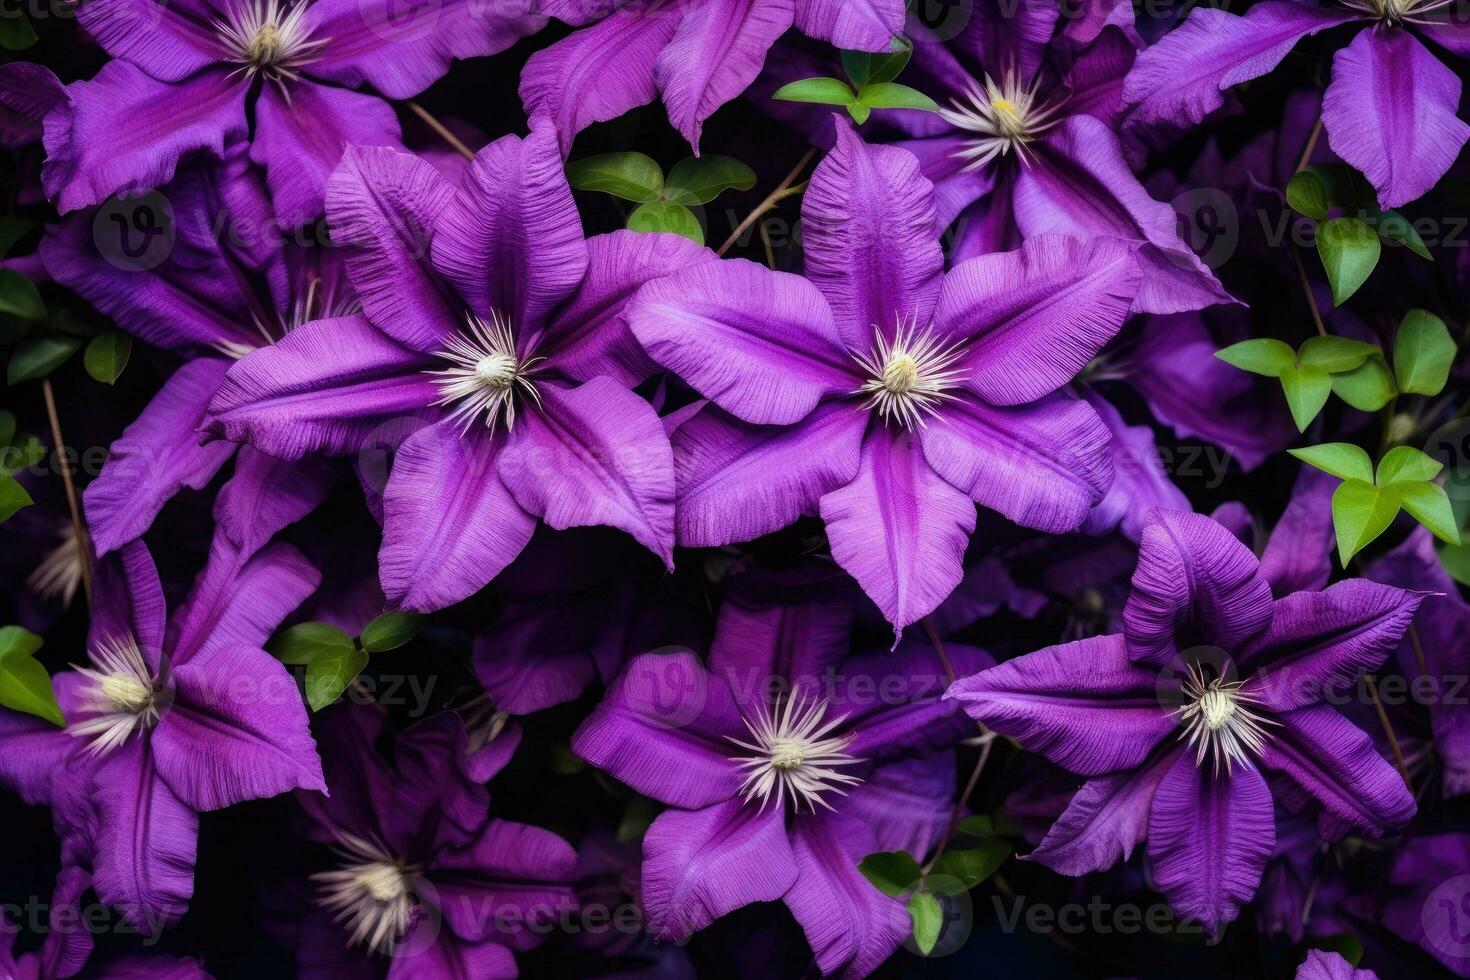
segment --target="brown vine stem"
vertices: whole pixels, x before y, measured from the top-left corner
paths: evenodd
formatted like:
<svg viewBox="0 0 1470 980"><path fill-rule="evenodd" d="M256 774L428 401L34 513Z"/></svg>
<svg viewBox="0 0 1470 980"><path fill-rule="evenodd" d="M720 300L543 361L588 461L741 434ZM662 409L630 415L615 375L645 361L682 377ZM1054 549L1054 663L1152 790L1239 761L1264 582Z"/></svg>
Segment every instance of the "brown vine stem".
<svg viewBox="0 0 1470 980"><path fill-rule="evenodd" d="M416 102L412 100L405 100L404 105L424 122L439 136L467 160L473 160L475 156L474 152L460 140L441 122Z"/></svg>
<svg viewBox="0 0 1470 980"><path fill-rule="evenodd" d="M1308 139L1297 162L1294 172L1298 172L1306 168L1318 142L1323 129L1323 119L1319 113Z"/></svg>
<svg viewBox="0 0 1470 980"><path fill-rule="evenodd" d="M1368 691L1381 726L1388 741L1397 767L1407 787L1413 792L1413 785L1403 753L1378 694L1376 681L1372 674L1364 674Z"/></svg>
<svg viewBox="0 0 1470 980"><path fill-rule="evenodd" d="M1407 631L1411 642L1412 648L1418 664L1421 674L1427 676L1429 672L1426 658L1415 623L1410 623Z"/></svg>
<svg viewBox="0 0 1470 980"><path fill-rule="evenodd" d="M816 148L812 147L803 156L794 168L782 181L733 231L717 251L717 255L723 257L738 241L743 234L757 221L776 206L781 200L800 192L804 187L793 186L796 180L816 154Z"/></svg>
<svg viewBox="0 0 1470 980"><path fill-rule="evenodd" d="M62 477L76 544L79 554L82 583L90 612L92 601L91 542L82 518L71 467L61 429L53 388L49 376L42 379L42 389L58 464Z"/></svg>
<svg viewBox="0 0 1470 980"><path fill-rule="evenodd" d="M1287 243L1292 255L1299 277L1299 281L1311 313L1317 332L1322 336L1327 336L1323 320L1319 310L1303 263L1296 245L1287 237Z"/></svg>

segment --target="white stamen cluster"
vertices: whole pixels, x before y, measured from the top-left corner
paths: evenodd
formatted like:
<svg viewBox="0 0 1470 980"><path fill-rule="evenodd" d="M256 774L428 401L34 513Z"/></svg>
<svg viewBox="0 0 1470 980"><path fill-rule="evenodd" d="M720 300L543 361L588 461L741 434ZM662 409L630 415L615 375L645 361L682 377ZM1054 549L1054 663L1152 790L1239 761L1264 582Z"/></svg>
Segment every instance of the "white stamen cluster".
<svg viewBox="0 0 1470 980"><path fill-rule="evenodd" d="M507 430L513 427L516 413L516 391L521 390L540 406L539 393L529 377L543 357L522 358L518 355L512 330L508 321L495 312L489 324L470 313L467 319L468 334L455 334L439 356L452 364L451 368L430 372L442 396L435 404L439 406L459 403L449 417L451 421L460 422L463 434L483 412L486 427L493 430L503 416Z"/></svg>
<svg viewBox="0 0 1470 980"><path fill-rule="evenodd" d="M1197 766L1201 766L1207 754L1213 756L1213 774L1218 776L1222 759L1228 775L1234 762L1248 766L1251 756L1261 754L1268 734L1263 726L1280 724L1252 710L1262 703L1256 695L1243 689L1245 681L1226 681L1220 677L1207 680L1199 666L1191 665L1188 678L1181 686L1187 702L1176 711L1183 729L1179 737L1195 749Z"/></svg>
<svg viewBox="0 0 1470 980"><path fill-rule="evenodd" d="M833 809L821 795L826 792L845 793L840 787L859 784L862 779L837 770L862 762L844 751L853 738L850 734L832 737L831 732L845 720L845 715L823 722L828 703L821 699L809 699L797 694L770 711L763 705L757 708L754 720L744 719L754 741L748 742L726 736L733 743L754 753L754 757L735 757L730 760L748 771L741 788L746 803L760 797L762 812L774 793L777 807L783 806L788 795L797 811L804 802L813 814L817 805Z"/></svg>
<svg viewBox="0 0 1470 980"><path fill-rule="evenodd" d="M899 321L891 341L882 331L875 328L875 345L869 353L853 355L869 378L856 393L869 396L863 407L869 410L876 410L884 421L894 418L909 430L925 424L924 415L937 416L937 404L954 396L948 391L962 379L963 372L952 368L963 352L959 343L945 347L930 327L919 333L915 320Z"/></svg>
<svg viewBox="0 0 1470 980"><path fill-rule="evenodd" d="M49 550L26 580L26 586L33 593L46 600L59 602L64 606L70 606L83 580L82 553L78 547L75 527L68 523L61 532L61 543Z"/></svg>
<svg viewBox="0 0 1470 980"><path fill-rule="evenodd" d="M987 74L982 84L969 78L963 98L953 99L951 108L940 108L940 116L957 128L976 135L957 156L966 160L965 170L977 169L1014 149L1023 162L1028 159L1028 144L1058 123L1060 103L1038 104L1039 77L1026 86L1016 70L1008 70L999 85Z"/></svg>
<svg viewBox="0 0 1470 980"><path fill-rule="evenodd" d="M239 71L251 77L258 73L278 83L284 92L284 81L299 78L296 70L317 60L322 47L329 43L329 38L313 39L306 18L308 6L303 1L284 10L280 0L238 0L229 8L226 19L214 21L215 31L225 50L225 60L241 65Z"/></svg>
<svg viewBox="0 0 1470 980"><path fill-rule="evenodd" d="M71 736L92 739L87 751L100 757L121 746L135 730L150 728L158 722L160 713L158 680L149 669L142 651L132 636L112 636L102 639L90 654L93 667L74 667L88 681L84 694L83 716L68 727Z"/></svg>
<svg viewBox="0 0 1470 980"><path fill-rule="evenodd" d="M1358 11L1389 25L1416 24L1423 25L1435 23L1424 15L1437 12L1452 5L1456 0L1344 0L1344 5L1351 9Z"/></svg>
<svg viewBox="0 0 1470 980"><path fill-rule="evenodd" d="M416 902L412 883L419 870L392 858L384 845L345 832L338 835L338 849L344 864L336 870L316 873L309 877L318 885L318 902L350 931L349 944L366 946L383 953L390 953L412 923Z"/></svg>

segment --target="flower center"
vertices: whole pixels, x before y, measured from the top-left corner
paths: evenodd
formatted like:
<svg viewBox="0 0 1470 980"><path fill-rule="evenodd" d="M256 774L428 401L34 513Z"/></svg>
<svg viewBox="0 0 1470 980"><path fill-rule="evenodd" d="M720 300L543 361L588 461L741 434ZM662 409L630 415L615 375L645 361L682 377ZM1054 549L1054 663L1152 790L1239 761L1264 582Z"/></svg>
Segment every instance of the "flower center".
<svg viewBox="0 0 1470 980"><path fill-rule="evenodd" d="M907 429L924 425L924 415L937 415L937 404L954 396L948 391L962 379L964 372L953 367L964 353L958 343L944 348L932 328L918 334L914 320L899 321L892 340L875 328L874 348L867 354L854 354L855 360L870 377L855 394L868 396L863 408L877 411L883 420L895 419Z"/></svg>
<svg viewBox="0 0 1470 980"><path fill-rule="evenodd" d="M307 4L299 3L284 11L279 0L242 0L228 10L227 17L214 23L216 33L225 50L226 60L241 65L239 70L250 76L260 73L278 82L299 78L295 70L316 60L322 47L329 42L330 38L312 39L311 28L306 22Z"/></svg>
<svg viewBox="0 0 1470 980"><path fill-rule="evenodd" d="M418 869L391 858L383 845L343 832L338 839L338 850L344 861L340 868L311 875L311 880L318 885L318 902L350 931L350 944L364 945L384 953L390 952L411 926L416 905L412 883Z"/></svg>
<svg viewBox="0 0 1470 980"><path fill-rule="evenodd" d="M817 804L833 810L822 794L830 791L844 796L842 787L861 783L861 778L839 771L841 767L854 765L862 762L845 751L854 736L830 734L846 719L842 716L823 722L828 702L796 695L777 705L774 713L760 705L753 719L744 720L753 739L748 742L726 736L732 742L754 754L748 757L735 757L731 760L747 771L741 788L746 803L760 797L762 812L774 793L777 807L783 806L788 795L796 811L804 802L813 813Z"/></svg>
<svg viewBox="0 0 1470 980"><path fill-rule="evenodd" d="M508 321L495 312L489 324L472 314L467 317L467 333L453 335L439 356L450 363L449 368L430 372L441 395L436 406L456 405L448 418L461 423L461 433L466 432L475 419L483 416L486 427L493 429L502 417L508 430L514 425L518 389L539 406L539 394L530 377L543 357L522 358L517 352L513 331Z"/></svg>
<svg viewBox="0 0 1470 980"><path fill-rule="evenodd" d="M60 533L60 544L48 551L26 580L26 586L35 594L48 601L58 601L64 606L70 605L81 585L83 574L81 551L78 547L74 526L68 523Z"/></svg>
<svg viewBox="0 0 1470 980"><path fill-rule="evenodd" d="M1434 23L1423 16L1438 11L1451 5L1455 0L1344 0L1344 5L1378 20L1387 25L1399 25L1407 23L1420 24Z"/></svg>
<svg viewBox="0 0 1470 980"><path fill-rule="evenodd" d="M1048 104L1038 102L1039 77L1026 86L1015 70L1009 70L999 84L987 74L982 83L969 78L963 96L952 100L951 107L941 109L939 115L953 126L974 135L957 155L967 161L965 170L977 169L1014 149L1023 161L1027 160L1028 144L1057 124L1061 101Z"/></svg>
<svg viewBox="0 0 1470 980"><path fill-rule="evenodd" d="M134 731L151 727L159 720L161 693L157 679L150 670L142 652L132 636L104 638L90 654L93 667L75 667L85 680L81 715L68 727L71 735L92 740L87 750L96 755L104 755L123 744Z"/></svg>
<svg viewBox="0 0 1470 980"><path fill-rule="evenodd" d="M1259 697L1244 689L1245 681L1227 681L1219 677L1207 680L1199 666L1191 666L1189 677L1181 687L1187 702L1177 711L1182 729L1179 737L1196 749L1196 765L1201 767L1207 754L1213 756L1213 771L1216 776L1223 760L1228 775L1234 763L1248 765L1251 757L1260 754L1269 735L1264 726L1280 724L1252 710L1261 704Z"/></svg>

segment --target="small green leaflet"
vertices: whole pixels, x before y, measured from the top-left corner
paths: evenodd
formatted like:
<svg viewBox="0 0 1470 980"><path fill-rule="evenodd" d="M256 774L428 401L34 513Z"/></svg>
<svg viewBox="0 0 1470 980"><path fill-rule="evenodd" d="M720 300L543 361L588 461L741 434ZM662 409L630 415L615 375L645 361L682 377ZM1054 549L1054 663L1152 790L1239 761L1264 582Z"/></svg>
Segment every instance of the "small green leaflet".
<svg viewBox="0 0 1470 980"><path fill-rule="evenodd" d="M82 343L80 339L61 335L37 337L23 342L13 350L7 369L7 383L13 385L47 376L59 367L79 349Z"/></svg>
<svg viewBox="0 0 1470 980"><path fill-rule="evenodd" d="M689 208L709 203L728 190L748 191L756 182L755 171L734 158L716 155L680 160L671 170L666 178L656 161L644 154L631 152L604 154L569 163L566 169L569 182L575 189L602 192L640 205L627 217L626 228L636 231L680 234L698 244L704 244L704 234L698 218Z"/></svg>
<svg viewBox="0 0 1470 980"><path fill-rule="evenodd" d="M1440 394L1446 383L1458 348L1442 319L1422 309L1409 310L1401 322L1395 339L1393 351L1394 372L1398 387L1401 392L1430 396Z"/></svg>
<svg viewBox="0 0 1470 980"><path fill-rule="evenodd" d="M27 490L12 476L8 473L0 473L0 522L7 520L21 509L34 503Z"/></svg>
<svg viewBox="0 0 1470 980"><path fill-rule="evenodd" d="M935 890L945 892L951 890L942 886L945 878L953 879L966 891L979 885L1003 865L1011 853L1011 846L998 838L983 839L976 847L960 850L952 850L941 854L934 864L929 877L935 880Z"/></svg>
<svg viewBox="0 0 1470 980"><path fill-rule="evenodd" d="M1366 281L1378 262L1381 254L1381 242L1375 230L1365 222L1357 218L1341 217L1328 220L1318 226L1316 238L1318 250L1332 290L1334 305L1339 306L1348 300Z"/></svg>
<svg viewBox="0 0 1470 980"><path fill-rule="evenodd" d="M33 657L43 644L42 638L18 626L0 627L0 705L38 717L64 728L65 723L54 693L49 672Z"/></svg>
<svg viewBox="0 0 1470 980"><path fill-rule="evenodd" d="M1295 353L1285 342L1268 338L1253 339L1232 345L1217 352L1217 357L1241 369L1279 380L1298 431L1304 431L1335 391L1346 403L1363 410L1376 411L1398 393L1380 348L1372 344L1335 336L1316 336L1304 341Z"/></svg>
<svg viewBox="0 0 1470 980"><path fill-rule="evenodd" d="M84 366L88 374L94 379L102 383L110 385L115 383L122 373L128 362L131 350L131 337L119 331L108 331L93 338L87 345L83 357Z"/></svg>
<svg viewBox="0 0 1470 980"><path fill-rule="evenodd" d="M45 306L35 286L27 277L12 269L0 269L0 314L10 315L23 320L38 321L45 318Z"/></svg>
<svg viewBox="0 0 1470 980"><path fill-rule="evenodd" d="M396 649L403 646L415 637L422 628L425 617L418 614L407 612L392 612L380 615L363 628L360 638L361 647L368 653L380 653Z"/></svg>
<svg viewBox="0 0 1470 980"><path fill-rule="evenodd" d="M671 202L661 201L641 205L631 213L627 221L627 229L640 232L661 232L678 234L700 245L705 243L703 230L696 216L687 207Z"/></svg>
<svg viewBox="0 0 1470 980"><path fill-rule="evenodd" d="M912 54L912 44L906 39L902 39L898 50L885 54L844 51L841 59L849 82L829 77L816 77L804 79L782 86L772 97L778 100L830 105L843 107L858 125L865 124L873 109L907 109L936 112L941 108L931 98L918 90L894 81L906 66Z"/></svg>
<svg viewBox="0 0 1470 980"><path fill-rule="evenodd" d="M943 926L943 912L939 900L935 895L925 892L917 892L908 899L907 907L911 920L915 943L920 952L926 956L930 954L937 942Z"/></svg>
<svg viewBox="0 0 1470 980"><path fill-rule="evenodd" d="M307 701L313 711L318 711L336 701L367 664L368 654L359 649L345 632L330 624L317 622L296 624L277 635L268 645L268 650L285 664L306 666L305 688Z"/></svg>
<svg viewBox="0 0 1470 980"><path fill-rule="evenodd" d="M859 864L859 871L883 894L896 898L916 887L923 875L921 868L912 856L902 851L892 852L880 852L868 855Z"/></svg>

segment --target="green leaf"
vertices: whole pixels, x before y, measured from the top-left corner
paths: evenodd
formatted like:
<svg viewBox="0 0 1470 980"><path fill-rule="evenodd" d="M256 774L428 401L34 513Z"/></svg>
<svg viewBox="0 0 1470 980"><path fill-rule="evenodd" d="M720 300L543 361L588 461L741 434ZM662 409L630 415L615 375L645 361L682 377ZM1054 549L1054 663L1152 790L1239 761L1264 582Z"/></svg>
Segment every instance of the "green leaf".
<svg viewBox="0 0 1470 980"><path fill-rule="evenodd" d="M663 232L681 235L701 245L705 244L703 231L696 216L687 208L682 205L667 201L658 201L641 205L630 214L627 223L627 229L643 232Z"/></svg>
<svg viewBox="0 0 1470 980"><path fill-rule="evenodd" d="M108 385L114 384L125 368L130 354L132 341L130 336L119 331L109 331L94 338L88 343L83 356L84 367L89 375L95 380Z"/></svg>
<svg viewBox="0 0 1470 980"><path fill-rule="evenodd" d="M712 155L699 158L686 158L675 165L669 173L665 187L665 195L669 201L686 205L701 205L711 202L723 192L732 189L747 191L755 185L757 177L752 169L738 160L727 156Z"/></svg>
<svg viewBox="0 0 1470 980"><path fill-rule="evenodd" d="M0 410L0 447L10 447L14 439L17 427L17 419L14 413L8 410Z"/></svg>
<svg viewBox="0 0 1470 980"><path fill-rule="evenodd" d="M1352 966L1356 968L1360 964L1365 951L1362 942L1356 937L1348 933L1338 933L1313 939L1309 945L1313 948L1337 953Z"/></svg>
<svg viewBox="0 0 1470 980"><path fill-rule="evenodd" d="M1381 239L1402 244L1426 260L1434 261L1432 256L1422 238L1406 217L1393 210L1380 211L1376 210L1365 212L1364 219L1374 229Z"/></svg>
<svg viewBox="0 0 1470 980"><path fill-rule="evenodd" d="M43 320L46 315L45 306L35 286L27 277L12 269L0 269L0 314L6 314L30 321Z"/></svg>
<svg viewBox="0 0 1470 980"><path fill-rule="evenodd" d="M1398 393L1391 371L1381 353L1376 353L1355 370L1332 374L1332 391L1345 402L1360 411L1375 412L1382 408Z"/></svg>
<svg viewBox="0 0 1470 980"><path fill-rule="evenodd" d="M777 90L772 97L777 100L846 106L855 101L854 92L847 84L837 79L828 77L816 77L790 83Z"/></svg>
<svg viewBox="0 0 1470 980"><path fill-rule="evenodd" d="M1377 468L1376 483L1380 486L1387 486L1396 483L1430 481L1443 469L1443 463L1413 447L1407 446L1399 446L1386 453L1379 462Z"/></svg>
<svg viewBox="0 0 1470 980"><path fill-rule="evenodd" d="M319 622L309 622L295 625L276 635L267 645L267 650L284 663L294 665L310 664L319 657L339 654L342 650L354 650L353 639L335 625Z"/></svg>
<svg viewBox="0 0 1470 980"><path fill-rule="evenodd" d="M923 875L922 870L913 857L904 851L880 852L868 855L859 863L859 870L879 891L890 897L897 897L915 887Z"/></svg>
<svg viewBox="0 0 1470 980"><path fill-rule="evenodd" d="M1296 364L1296 355L1290 346L1279 340L1268 338L1258 338L1237 343L1216 352L1216 357L1236 367L1249 372L1273 378L1280 377L1281 373Z"/></svg>
<svg viewBox="0 0 1470 980"><path fill-rule="evenodd" d="M664 185L663 171L656 161L644 154L635 152L624 152L597 155L569 163L566 168L567 180L574 189L602 192L624 199L640 203L658 200Z"/></svg>
<svg viewBox="0 0 1470 980"><path fill-rule="evenodd" d="M0 258L7 256L14 245L35 227L35 223L29 220L12 216L0 216Z"/></svg>
<svg viewBox="0 0 1470 980"><path fill-rule="evenodd" d="M19 437L8 446L0 446L0 471L11 473L34 467L47 457L49 450L35 435L24 435Z"/></svg>
<svg viewBox="0 0 1470 980"><path fill-rule="evenodd" d="M409 612L389 612L377 617L364 627L359 639L363 649L370 653L380 653L399 648L412 640L422 628L425 618L421 615Z"/></svg>
<svg viewBox="0 0 1470 980"><path fill-rule="evenodd" d="M368 663L368 653L349 645L346 649L337 648L314 657L307 666L306 679L306 694L308 703L313 711L318 711L335 702Z"/></svg>
<svg viewBox="0 0 1470 980"><path fill-rule="evenodd" d="M1286 199L1289 207L1301 214L1320 221L1326 218L1331 204L1327 182L1319 172L1311 167L1298 172L1291 177L1286 188Z"/></svg>
<svg viewBox="0 0 1470 980"><path fill-rule="evenodd" d="M962 819L956 826L957 831L972 836L982 838L998 837L998 835L994 820L991 816L983 814L977 814Z"/></svg>
<svg viewBox="0 0 1470 980"><path fill-rule="evenodd" d="M63 364L82 345L78 338L59 336L40 336L24 342L13 351L7 368L7 384L13 385L47 376Z"/></svg>
<svg viewBox="0 0 1470 980"><path fill-rule="evenodd" d="M1438 549L1438 556L1447 573L1457 582L1463 585L1470 586L1470 545L1462 544L1457 546L1446 546Z"/></svg>
<svg viewBox="0 0 1470 980"><path fill-rule="evenodd" d="M845 107L850 117L860 126L864 124L870 116L871 112L871 107L855 101L849 104Z"/></svg>
<svg viewBox="0 0 1470 980"><path fill-rule="evenodd" d="M0 627L0 705L44 719L62 728L65 723L54 693L49 672L33 657L43 644L41 638L18 626Z"/></svg>
<svg viewBox="0 0 1470 980"><path fill-rule="evenodd" d="M626 844L642 840L654 819L658 816L661 807L649 798L636 794L628 801L615 832L615 840L620 844Z"/></svg>
<svg viewBox="0 0 1470 980"><path fill-rule="evenodd" d="M1318 165L1306 168L1320 175L1326 184L1330 203L1355 213L1377 209L1377 194L1364 176L1355 169L1345 164L1334 163Z"/></svg>
<svg viewBox="0 0 1470 980"><path fill-rule="evenodd" d="M1437 395L1445 386L1458 348L1442 319L1422 309L1414 309L1407 313L1401 323L1395 338L1393 354L1394 369L1399 389L1403 392L1430 396Z"/></svg>
<svg viewBox="0 0 1470 980"><path fill-rule="evenodd" d="M1398 487L1381 488L1362 480L1350 479L1341 484L1332 497L1332 512L1339 553L1343 568L1360 551L1385 531L1399 511L1400 491Z"/></svg>
<svg viewBox="0 0 1470 980"><path fill-rule="evenodd" d="M889 82L896 78L908 64L913 52L912 42L905 38L898 38L900 49L887 53L872 53L846 50L841 53L842 64L855 89L867 84Z"/></svg>
<svg viewBox="0 0 1470 980"><path fill-rule="evenodd" d="M1320 368L1310 366L1294 367L1283 370L1280 381L1295 423L1299 431L1303 432L1324 406L1332 388L1330 375Z"/></svg>
<svg viewBox="0 0 1470 980"><path fill-rule="evenodd" d="M940 108L933 99L916 89L894 82L869 83L858 91L858 101L867 107L885 109L914 109L932 112L938 112Z"/></svg>
<svg viewBox="0 0 1470 980"><path fill-rule="evenodd" d="M26 16L19 9L12 11L8 9L0 13L0 48L10 51L20 51L30 47L39 39Z"/></svg>
<svg viewBox="0 0 1470 980"><path fill-rule="evenodd" d="M976 848L948 851L940 855L932 867L930 877L947 876L958 880L966 890L974 888L1002 866L1011 853L1011 846L1000 839L986 839Z"/></svg>
<svg viewBox="0 0 1470 980"><path fill-rule="evenodd" d="M1369 357L1381 354L1381 349L1375 345L1336 336L1315 336L1303 342L1297 351L1297 364L1318 367L1330 374L1352 371L1362 365Z"/></svg>
<svg viewBox="0 0 1470 980"><path fill-rule="evenodd" d="M1375 231L1360 219L1343 217L1328 220L1317 228L1317 247L1331 286L1335 306L1340 306L1358 290L1371 274L1381 255L1381 243Z"/></svg>
<svg viewBox="0 0 1470 980"><path fill-rule="evenodd" d="M915 944L921 953L927 956L933 949L939 937L943 923L943 913L938 899L932 894L920 892L909 897L907 908L911 919Z"/></svg>
<svg viewBox="0 0 1470 980"><path fill-rule="evenodd" d="M0 522L4 522L21 509L34 503L26 489L8 473L0 473Z"/></svg>
<svg viewBox="0 0 1470 980"><path fill-rule="evenodd" d="M1461 545L1461 539L1448 496L1442 487L1434 483L1425 481L1416 483L1402 483L1394 485L1401 495L1401 506L1413 517L1441 540L1451 545Z"/></svg>
<svg viewBox="0 0 1470 980"><path fill-rule="evenodd" d="M1308 464L1344 480L1355 479L1372 484L1374 477L1372 460L1366 451L1355 445L1347 443L1329 443L1311 447L1289 450L1289 454Z"/></svg>

